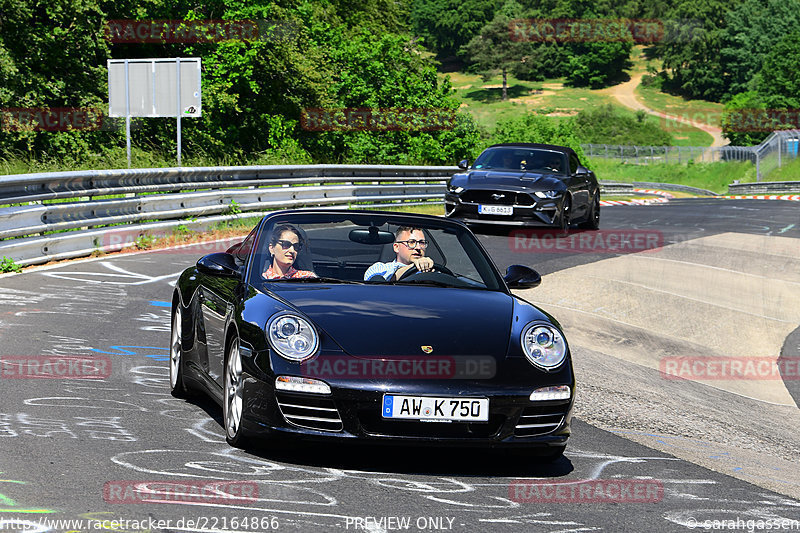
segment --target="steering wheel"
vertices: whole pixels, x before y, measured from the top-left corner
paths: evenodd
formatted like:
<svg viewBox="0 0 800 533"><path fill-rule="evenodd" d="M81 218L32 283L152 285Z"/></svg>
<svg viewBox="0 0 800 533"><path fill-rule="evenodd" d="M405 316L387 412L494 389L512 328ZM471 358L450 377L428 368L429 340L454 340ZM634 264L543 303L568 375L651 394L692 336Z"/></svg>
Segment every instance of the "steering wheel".
<svg viewBox="0 0 800 533"><path fill-rule="evenodd" d="M401 276L397 281L400 281L410 277L410 276L422 273L416 266L412 264L410 268L405 272ZM443 265L436 263L434 263L432 267L432 271L437 271L451 276L456 277L454 273L448 268Z"/></svg>

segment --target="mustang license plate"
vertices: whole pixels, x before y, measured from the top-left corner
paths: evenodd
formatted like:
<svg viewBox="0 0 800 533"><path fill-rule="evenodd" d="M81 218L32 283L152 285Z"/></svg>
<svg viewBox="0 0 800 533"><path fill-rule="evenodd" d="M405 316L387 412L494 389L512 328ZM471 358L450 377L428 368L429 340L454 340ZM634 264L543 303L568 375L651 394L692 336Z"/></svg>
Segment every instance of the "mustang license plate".
<svg viewBox="0 0 800 533"><path fill-rule="evenodd" d="M488 421L489 413L489 400L484 398L434 397L394 395L385 394L383 398L382 418L423 420L436 421L465 421L469 422Z"/></svg>
<svg viewBox="0 0 800 533"><path fill-rule="evenodd" d="M513 215L513 206L493 205L486 205L480 204L478 210L479 214L498 215Z"/></svg>

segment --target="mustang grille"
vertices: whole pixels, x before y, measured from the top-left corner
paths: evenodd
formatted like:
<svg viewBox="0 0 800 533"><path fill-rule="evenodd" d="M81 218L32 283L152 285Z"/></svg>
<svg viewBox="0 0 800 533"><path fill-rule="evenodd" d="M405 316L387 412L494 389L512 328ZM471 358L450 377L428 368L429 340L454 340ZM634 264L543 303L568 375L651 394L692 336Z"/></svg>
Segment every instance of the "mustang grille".
<svg viewBox="0 0 800 533"><path fill-rule="evenodd" d="M562 423L566 414L566 406L562 405L554 406L531 406L524 409L515 428L515 436L524 437L540 435L546 434L555 431Z"/></svg>
<svg viewBox="0 0 800 533"><path fill-rule="evenodd" d="M534 204L534 201L529 194L503 191L469 190L463 193L461 197L462 202L466 202L496 205L522 205L529 206Z"/></svg>
<svg viewBox="0 0 800 533"><path fill-rule="evenodd" d="M277 402L282 414L287 422L302 427L323 431L341 431L344 426L338 411L332 399L309 396L293 395L282 393L276 393Z"/></svg>

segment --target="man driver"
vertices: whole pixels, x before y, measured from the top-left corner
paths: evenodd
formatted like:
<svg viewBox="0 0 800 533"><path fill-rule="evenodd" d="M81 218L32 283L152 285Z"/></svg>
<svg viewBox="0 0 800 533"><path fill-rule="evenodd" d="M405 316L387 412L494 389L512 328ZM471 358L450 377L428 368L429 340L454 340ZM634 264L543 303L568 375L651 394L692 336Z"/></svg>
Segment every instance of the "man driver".
<svg viewBox="0 0 800 533"><path fill-rule="evenodd" d="M364 274L364 280L369 280L375 276L380 275L386 280L397 280L412 267L416 267L421 272L426 272L432 270L433 260L424 256L428 243L423 232L420 228L404 227L399 227L395 233L395 241L392 248L396 254L396 260L388 263L378 262L370 266Z"/></svg>

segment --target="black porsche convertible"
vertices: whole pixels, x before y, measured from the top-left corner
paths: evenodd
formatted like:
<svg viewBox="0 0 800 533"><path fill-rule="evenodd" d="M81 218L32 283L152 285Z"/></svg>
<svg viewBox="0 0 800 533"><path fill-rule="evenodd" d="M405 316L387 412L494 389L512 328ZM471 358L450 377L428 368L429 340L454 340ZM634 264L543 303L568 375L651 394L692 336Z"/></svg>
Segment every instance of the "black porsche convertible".
<svg viewBox="0 0 800 533"><path fill-rule="evenodd" d="M470 167L467 160L460 161L459 166L464 172L453 175L449 181L445 199L447 217L458 219L470 224L526 226L544 226L566 231L574 224L583 229L598 230L600 217L600 190L595 174L581 164L577 155L571 148L553 145L525 143L510 143L491 146L482 152Z"/></svg>
<svg viewBox="0 0 800 533"><path fill-rule="evenodd" d="M569 435L575 383L569 349L560 325L552 316L509 291L539 285L540 275L530 268L514 264L503 277L472 232L464 224L438 217L378 211L320 210L279 211L264 217L246 238L226 252L204 256L179 276L173 296L170 372L171 393L180 397L199 391L222 405L226 438L232 446L264 446L277 437L433 444L527 447L547 458L561 455ZM400 246L420 250L433 261L433 267L406 268L402 275L364 277L368 267L396 262Z"/></svg>

